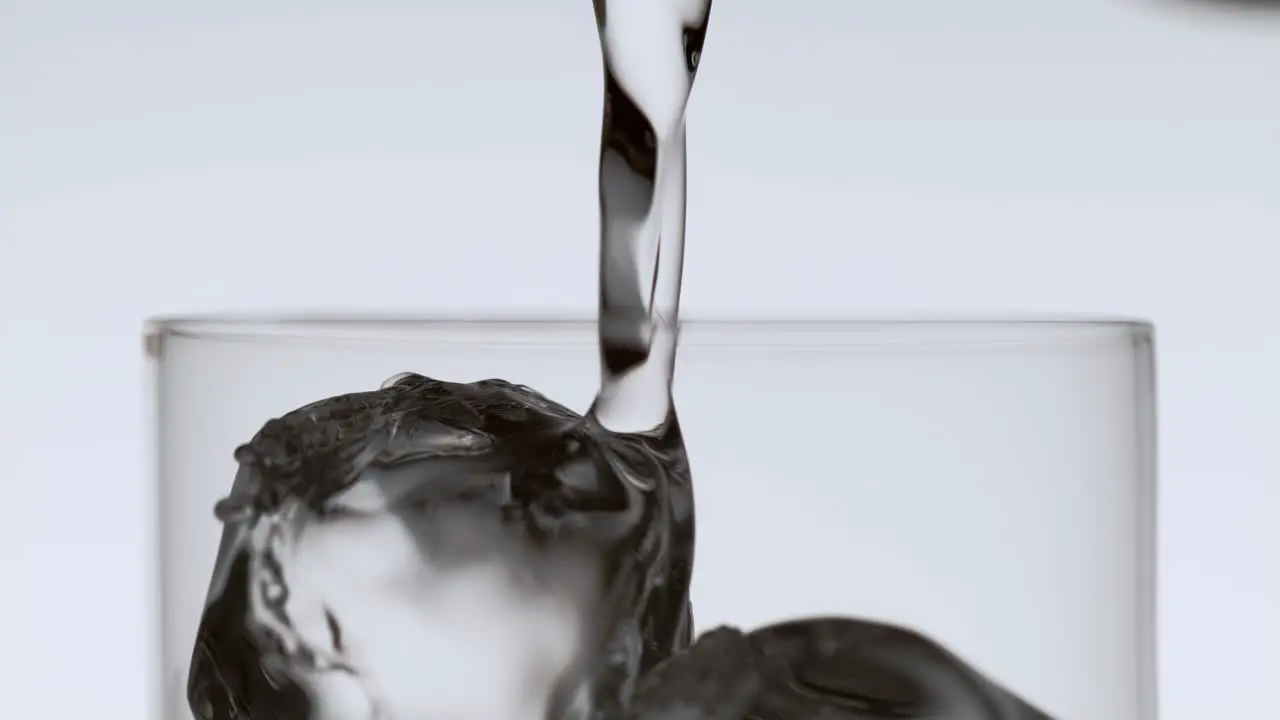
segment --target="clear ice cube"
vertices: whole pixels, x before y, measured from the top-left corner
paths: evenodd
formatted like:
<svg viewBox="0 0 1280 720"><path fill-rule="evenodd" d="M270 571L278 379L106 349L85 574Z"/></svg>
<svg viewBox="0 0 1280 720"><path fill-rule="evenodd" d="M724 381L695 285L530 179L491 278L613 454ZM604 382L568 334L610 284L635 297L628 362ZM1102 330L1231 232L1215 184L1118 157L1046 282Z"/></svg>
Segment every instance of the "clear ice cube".
<svg viewBox="0 0 1280 720"><path fill-rule="evenodd" d="M628 706L614 709L607 716L624 720L886 720L906 718L937 720L1051 720L1048 715L1004 689L939 644L921 634L902 627L854 618L815 617L770 624L747 633L725 626L701 635L692 647L661 662L640 680Z"/></svg>
<svg viewBox="0 0 1280 720"><path fill-rule="evenodd" d="M325 399L270 421L235 454L241 466L230 494L215 510L226 526L192 660L187 699L200 720L415 720L429 717L515 720L593 716L600 708L625 706L636 678L691 642L691 617L688 595L693 545L692 489L681 436L674 416L657 434L613 434L529 388L498 380L452 383L402 373L377 390Z"/></svg>

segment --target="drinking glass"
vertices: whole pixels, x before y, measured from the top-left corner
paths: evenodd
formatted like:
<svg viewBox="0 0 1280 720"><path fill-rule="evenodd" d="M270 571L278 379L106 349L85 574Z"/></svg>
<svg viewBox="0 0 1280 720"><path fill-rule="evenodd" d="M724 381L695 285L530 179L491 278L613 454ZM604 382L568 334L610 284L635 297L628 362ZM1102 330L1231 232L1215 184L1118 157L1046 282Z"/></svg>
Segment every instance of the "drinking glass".
<svg viewBox="0 0 1280 720"><path fill-rule="evenodd" d="M849 616L909 628L949 649L971 666L1052 717L1070 720L1153 720L1156 716L1154 670L1154 395L1152 326L1135 320L1037 319L903 319L799 322L695 321L682 323L674 393L696 497L696 546L691 595L697 633L725 624L746 628L807 616ZM378 388L386 378L407 371L457 382L501 378L531 387L580 413L589 407L600 381L596 325L591 321L466 320L385 318L203 318L155 320L146 332L156 378L161 612L161 694L164 720L190 719L186 688L196 634L224 530L212 511L238 471L233 452L268 420L327 396ZM491 679L477 677L474 692L484 694Z"/></svg>

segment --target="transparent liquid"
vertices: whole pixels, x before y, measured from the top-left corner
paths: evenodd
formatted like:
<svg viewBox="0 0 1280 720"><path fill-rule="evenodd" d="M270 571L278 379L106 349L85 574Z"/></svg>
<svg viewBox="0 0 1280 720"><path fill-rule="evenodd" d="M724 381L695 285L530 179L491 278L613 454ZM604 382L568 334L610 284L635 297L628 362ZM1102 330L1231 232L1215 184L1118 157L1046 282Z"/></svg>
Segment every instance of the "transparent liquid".
<svg viewBox="0 0 1280 720"><path fill-rule="evenodd" d="M598 187L601 220L599 321L602 386L590 413L605 427L621 432L644 432L665 422L671 405L671 381L674 370L684 247L686 199L686 153L685 112L701 55L711 8L710 0L596 0L595 11L600 35L605 84Z"/></svg>
<svg viewBox="0 0 1280 720"><path fill-rule="evenodd" d="M916 718L994 720L1047 717L999 688L938 645L908 630L852 619L816 618L743 631L720 627L694 641L689 593L694 551L693 489L671 387L675 363L685 219L685 114L710 14L710 0L596 0L605 72L605 100L599 172L601 388L586 415L580 415L532 389L499 379L457 384L406 372L378 388L321 400L272 420L235 454L240 466L229 495L214 511L226 526L192 658L187 701L201 720L574 720L592 718L686 720Z"/></svg>

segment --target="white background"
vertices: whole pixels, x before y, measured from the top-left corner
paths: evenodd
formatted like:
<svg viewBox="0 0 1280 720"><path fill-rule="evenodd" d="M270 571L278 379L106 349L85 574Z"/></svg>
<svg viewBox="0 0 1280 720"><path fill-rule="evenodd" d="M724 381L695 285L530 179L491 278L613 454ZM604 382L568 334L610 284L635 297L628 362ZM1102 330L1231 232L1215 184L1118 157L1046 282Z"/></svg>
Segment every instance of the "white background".
<svg viewBox="0 0 1280 720"><path fill-rule="evenodd" d="M595 32L586 0L182 3L0 0L0 594L0 715L34 717L143 717L147 684L147 474L140 319L163 311L264 308L589 310L594 304L595 159L601 92ZM685 303L689 313L760 315L918 308L1117 311L1157 321L1161 398L1161 676L1164 720L1260 716L1274 708L1270 686L1280 674L1279 548L1280 308L1280 13L1195 11L1191 0L1080 0L1031 3L718 0L690 113L690 221Z"/></svg>

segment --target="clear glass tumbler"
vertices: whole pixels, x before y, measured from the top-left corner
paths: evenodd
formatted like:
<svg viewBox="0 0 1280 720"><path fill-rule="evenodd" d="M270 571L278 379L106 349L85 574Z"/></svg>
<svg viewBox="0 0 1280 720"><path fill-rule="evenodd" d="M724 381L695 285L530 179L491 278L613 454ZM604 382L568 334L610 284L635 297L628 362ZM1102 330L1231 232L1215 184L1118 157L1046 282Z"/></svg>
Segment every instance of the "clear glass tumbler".
<svg viewBox="0 0 1280 720"><path fill-rule="evenodd" d="M947 648L970 667L1051 717L1069 720L1153 720L1156 716L1154 617L1154 396L1152 326L1138 321L978 320L818 322L688 322L682 325L674 395L696 498L696 544L691 599L697 634L724 624L749 629L803 617L845 616L907 629ZM529 387L581 414L587 410L600 378L594 322L378 319L196 318L155 321L147 331L157 382L162 618L162 707L165 720L205 718L212 708L191 706L187 690L198 624L216 585L215 558L231 536L213 512L238 473L234 450L272 419L325 397L372 389L405 370L459 383L497 377ZM389 623L383 631L402 651L400 671L423 678L451 677L449 693L485 696L516 680L491 671L507 647L476 628L444 627L482 650L480 667L446 656L427 659L413 647L423 636ZM847 678L842 717L890 717L854 712L900 684L870 677ZM343 720L416 720L385 705L310 713ZM373 551L356 559L339 585L373 584L360 570L389 560ZM493 703L462 717L517 717ZM1001 713L998 708L956 718L1043 717ZM484 606L485 584L477 580L466 602ZM893 717L937 717L904 703ZM295 691L273 679L260 687L282 693ZM496 635L521 633L495 617ZM542 633L569 632L547 620ZM388 600L385 618L405 611ZM268 720L305 720L281 711Z"/></svg>

